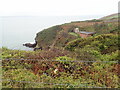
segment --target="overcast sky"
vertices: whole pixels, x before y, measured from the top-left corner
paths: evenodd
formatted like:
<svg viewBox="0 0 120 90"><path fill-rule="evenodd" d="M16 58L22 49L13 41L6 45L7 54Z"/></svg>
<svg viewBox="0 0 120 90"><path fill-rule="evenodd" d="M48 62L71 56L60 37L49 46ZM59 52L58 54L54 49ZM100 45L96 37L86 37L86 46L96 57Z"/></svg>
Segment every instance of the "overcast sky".
<svg viewBox="0 0 120 90"><path fill-rule="evenodd" d="M120 0L0 0L0 16L66 16L70 15L68 16L75 15L108 15L113 13L117 13L118 11L118 1Z"/></svg>

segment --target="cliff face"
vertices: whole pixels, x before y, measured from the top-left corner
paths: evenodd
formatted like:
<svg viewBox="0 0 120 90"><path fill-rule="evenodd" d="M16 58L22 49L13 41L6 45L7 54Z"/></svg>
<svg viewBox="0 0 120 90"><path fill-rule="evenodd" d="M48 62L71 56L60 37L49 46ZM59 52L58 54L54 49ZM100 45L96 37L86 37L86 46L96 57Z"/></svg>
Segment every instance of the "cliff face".
<svg viewBox="0 0 120 90"><path fill-rule="evenodd" d="M118 29L117 30L118 24L117 20L118 20L117 14L112 14L114 15L111 15L104 17L101 19L95 20L97 19L82 21L73 22L60 25L54 26L37 33L35 40L37 41L37 46L38 48L41 47L44 49L48 49L52 47L64 47L68 44L67 43L78 38L80 38L80 36L75 33L74 34L74 30L75 28L79 28L79 30L83 31L87 31L96 32L96 35L105 34L113 33L117 33Z"/></svg>

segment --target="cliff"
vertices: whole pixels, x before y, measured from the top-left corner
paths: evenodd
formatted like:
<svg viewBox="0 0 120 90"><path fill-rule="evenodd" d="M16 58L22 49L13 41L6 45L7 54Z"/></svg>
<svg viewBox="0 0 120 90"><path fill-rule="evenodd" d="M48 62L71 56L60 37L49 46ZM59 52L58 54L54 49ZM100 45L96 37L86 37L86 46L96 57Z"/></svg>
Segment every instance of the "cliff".
<svg viewBox="0 0 120 90"><path fill-rule="evenodd" d="M73 32L75 31L72 31L76 28L79 28L79 30L84 31L96 32L96 35L106 34L113 33L117 33L118 29L118 24L117 20L118 20L117 14L111 14L113 15L106 16L97 20L96 19L83 21L72 22L54 26L47 29L41 30L43 31L38 32L35 39L38 43L37 42L37 47L42 47L44 49L48 49L52 47L64 47L71 41L76 39L81 38L80 36Z"/></svg>

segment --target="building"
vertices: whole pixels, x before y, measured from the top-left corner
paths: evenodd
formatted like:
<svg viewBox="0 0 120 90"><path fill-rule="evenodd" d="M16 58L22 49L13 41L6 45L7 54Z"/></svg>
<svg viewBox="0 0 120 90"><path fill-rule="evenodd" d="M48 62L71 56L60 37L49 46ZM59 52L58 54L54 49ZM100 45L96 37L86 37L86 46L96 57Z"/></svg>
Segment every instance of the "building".
<svg viewBox="0 0 120 90"><path fill-rule="evenodd" d="M74 31L75 33L79 33L79 28L75 28Z"/></svg>
<svg viewBox="0 0 120 90"><path fill-rule="evenodd" d="M78 35L79 34L82 38L90 37L88 36L92 36L96 33L94 32L89 32L83 31L79 31Z"/></svg>
<svg viewBox="0 0 120 90"><path fill-rule="evenodd" d="M96 33L94 32L89 32L83 31L79 31L79 28L75 28L74 31L76 33L80 35L80 37L85 38L91 36L92 36Z"/></svg>

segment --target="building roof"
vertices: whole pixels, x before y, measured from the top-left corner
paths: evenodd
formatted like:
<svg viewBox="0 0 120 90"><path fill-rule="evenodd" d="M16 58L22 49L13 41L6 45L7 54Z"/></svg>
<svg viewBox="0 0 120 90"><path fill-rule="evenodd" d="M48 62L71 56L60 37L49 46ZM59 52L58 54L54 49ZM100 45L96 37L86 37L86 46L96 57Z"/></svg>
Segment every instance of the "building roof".
<svg viewBox="0 0 120 90"><path fill-rule="evenodd" d="M95 34L95 32L92 32L80 31L80 33L87 34Z"/></svg>

